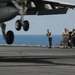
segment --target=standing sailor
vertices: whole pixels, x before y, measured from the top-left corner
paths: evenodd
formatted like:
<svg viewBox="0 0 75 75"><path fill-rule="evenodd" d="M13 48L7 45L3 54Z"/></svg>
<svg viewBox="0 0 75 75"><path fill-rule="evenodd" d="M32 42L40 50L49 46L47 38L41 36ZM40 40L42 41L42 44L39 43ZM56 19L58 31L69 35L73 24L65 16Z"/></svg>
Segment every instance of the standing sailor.
<svg viewBox="0 0 75 75"><path fill-rule="evenodd" d="M49 42L49 48L53 47L52 46L52 39L51 30L50 32L48 28L46 34L47 35Z"/></svg>
<svg viewBox="0 0 75 75"><path fill-rule="evenodd" d="M68 48L68 43L69 33L67 29L65 27L63 33L62 31L63 41L63 48L66 48L64 47Z"/></svg>
<svg viewBox="0 0 75 75"><path fill-rule="evenodd" d="M75 29L73 29L71 34L71 38L72 46L75 46Z"/></svg>

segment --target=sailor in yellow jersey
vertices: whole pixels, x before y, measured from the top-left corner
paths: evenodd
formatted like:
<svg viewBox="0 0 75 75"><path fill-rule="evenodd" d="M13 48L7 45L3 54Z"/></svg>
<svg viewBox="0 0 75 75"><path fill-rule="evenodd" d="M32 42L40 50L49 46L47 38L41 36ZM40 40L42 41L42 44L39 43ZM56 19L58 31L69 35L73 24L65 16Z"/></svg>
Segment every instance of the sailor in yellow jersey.
<svg viewBox="0 0 75 75"><path fill-rule="evenodd" d="M67 29L65 27L63 33L62 31L63 41L63 48L68 48L68 43L69 33Z"/></svg>

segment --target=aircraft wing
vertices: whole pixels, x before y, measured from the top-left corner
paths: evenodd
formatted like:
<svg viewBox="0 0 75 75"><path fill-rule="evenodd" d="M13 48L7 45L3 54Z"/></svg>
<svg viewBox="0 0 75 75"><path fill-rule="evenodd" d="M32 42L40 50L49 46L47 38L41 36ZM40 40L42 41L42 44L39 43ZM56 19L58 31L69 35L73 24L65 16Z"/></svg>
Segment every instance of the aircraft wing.
<svg viewBox="0 0 75 75"><path fill-rule="evenodd" d="M27 12L26 10L25 15L48 15L61 14L66 14L69 8L75 8L75 4L69 3L64 2L55 0L27 0L27 5L26 3L27 7ZM4 2L4 6L6 1L7 6L12 5L10 6L15 6L11 3L9 3L14 0L5 0L1 0L0 3L1 3L0 6L3 6L3 3L1 2ZM13 1L15 1L19 4L23 3L25 0L15 0ZM14 4L15 4L15 3L14 2Z"/></svg>
<svg viewBox="0 0 75 75"><path fill-rule="evenodd" d="M57 6L63 6L71 8L75 8L75 4L71 3L64 2L60 1L52 0L42 0L46 3L52 3L56 5Z"/></svg>
<svg viewBox="0 0 75 75"><path fill-rule="evenodd" d="M60 14L66 14L69 7L70 8L75 8L75 4L63 2L62 1L50 0L30 0L31 2L31 8L28 10L27 14L30 15L36 15L34 14L39 15L47 15Z"/></svg>

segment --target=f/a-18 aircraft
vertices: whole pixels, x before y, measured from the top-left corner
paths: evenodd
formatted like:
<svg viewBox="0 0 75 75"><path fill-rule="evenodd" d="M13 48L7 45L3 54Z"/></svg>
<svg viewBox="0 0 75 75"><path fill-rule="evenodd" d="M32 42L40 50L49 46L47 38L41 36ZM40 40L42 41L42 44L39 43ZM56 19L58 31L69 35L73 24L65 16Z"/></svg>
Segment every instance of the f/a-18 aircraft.
<svg viewBox="0 0 75 75"><path fill-rule="evenodd" d="M63 2L54 0L0 0L0 25L2 32L4 38L7 44L12 44L14 40L14 33L10 30L6 33L5 29L6 31L6 24L4 22L8 21L14 18L19 15L22 17L15 22L15 27L18 32L21 28L23 26L24 31L28 31L29 27L29 22L26 20L24 20L24 15L46 15L61 14L66 14L69 8L73 9L74 7L75 9L75 4Z"/></svg>

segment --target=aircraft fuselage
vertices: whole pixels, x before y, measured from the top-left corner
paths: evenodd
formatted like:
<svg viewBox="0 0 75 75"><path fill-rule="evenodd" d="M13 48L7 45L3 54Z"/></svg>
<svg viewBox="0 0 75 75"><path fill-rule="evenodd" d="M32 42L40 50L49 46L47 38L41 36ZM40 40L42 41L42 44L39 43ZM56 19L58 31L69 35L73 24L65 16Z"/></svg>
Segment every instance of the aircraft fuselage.
<svg viewBox="0 0 75 75"><path fill-rule="evenodd" d="M10 2L12 0L0 0L0 4L2 2Z"/></svg>

